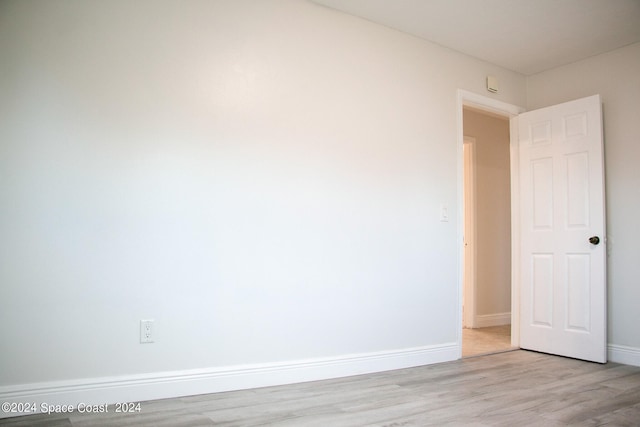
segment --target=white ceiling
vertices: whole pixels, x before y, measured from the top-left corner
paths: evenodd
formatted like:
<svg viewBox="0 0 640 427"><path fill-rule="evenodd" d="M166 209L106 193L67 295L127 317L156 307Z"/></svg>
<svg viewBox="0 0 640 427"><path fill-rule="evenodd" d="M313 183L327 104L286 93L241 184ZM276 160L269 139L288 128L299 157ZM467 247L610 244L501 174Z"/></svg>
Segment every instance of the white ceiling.
<svg viewBox="0 0 640 427"><path fill-rule="evenodd" d="M640 0L311 0L317 3L337 9L417 36L466 54L523 74L529 75L560 66L640 41Z"/></svg>

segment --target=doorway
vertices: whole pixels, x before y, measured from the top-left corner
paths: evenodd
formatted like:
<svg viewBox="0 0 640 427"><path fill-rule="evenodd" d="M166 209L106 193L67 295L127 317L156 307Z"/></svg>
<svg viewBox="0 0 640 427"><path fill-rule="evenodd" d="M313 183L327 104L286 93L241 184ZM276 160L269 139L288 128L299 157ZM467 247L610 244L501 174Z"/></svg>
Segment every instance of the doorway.
<svg viewBox="0 0 640 427"><path fill-rule="evenodd" d="M510 151L511 215L511 276L511 346L604 363L607 357L606 324L606 249L597 236L603 236L606 242L604 215L604 173L602 127L602 104L599 94L527 112L523 108L462 90L458 90L458 209L459 272L458 289L458 348L462 357L464 252L463 135L463 107L470 107L509 118ZM545 231L546 237L535 242L577 245L557 254L544 249L531 249L531 236L539 229ZM552 203L549 194L556 194L563 197L564 202ZM558 165L557 173L552 174L551 162ZM532 336L533 330L543 337L537 341ZM544 185L558 181L559 186ZM561 339L558 335L571 335ZM523 315L528 321L521 322Z"/></svg>
<svg viewBox="0 0 640 427"><path fill-rule="evenodd" d="M463 248L462 343L462 356L466 357L510 350L512 346L511 331L511 214L510 131L509 116L465 105L462 118L464 135L463 148Z"/></svg>
<svg viewBox="0 0 640 427"><path fill-rule="evenodd" d="M467 106L463 107L464 155L464 280L462 350L463 357L507 350L511 348L511 207L509 118L501 115Z"/></svg>

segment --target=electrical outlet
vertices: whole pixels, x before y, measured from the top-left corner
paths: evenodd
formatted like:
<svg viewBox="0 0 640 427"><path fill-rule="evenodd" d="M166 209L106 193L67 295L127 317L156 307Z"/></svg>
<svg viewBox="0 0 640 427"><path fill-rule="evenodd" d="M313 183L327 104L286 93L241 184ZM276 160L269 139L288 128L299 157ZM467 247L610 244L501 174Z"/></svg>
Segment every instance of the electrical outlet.
<svg viewBox="0 0 640 427"><path fill-rule="evenodd" d="M140 320L140 343L154 343L154 320Z"/></svg>

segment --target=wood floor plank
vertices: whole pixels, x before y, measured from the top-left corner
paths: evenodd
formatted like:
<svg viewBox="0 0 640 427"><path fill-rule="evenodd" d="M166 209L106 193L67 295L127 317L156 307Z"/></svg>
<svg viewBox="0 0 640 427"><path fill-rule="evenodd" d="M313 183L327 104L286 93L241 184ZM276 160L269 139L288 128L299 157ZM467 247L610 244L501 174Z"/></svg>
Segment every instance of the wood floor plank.
<svg viewBox="0 0 640 427"><path fill-rule="evenodd" d="M640 426L640 368L612 363L603 365L519 350L509 352L414 368L306 383L154 401L142 403L142 413L134 415L112 414L53 416L38 415L0 420L0 425L16 427L29 426L60 426L89 427L112 426L174 426L178 427L211 426L305 426L365 426L388 427L415 426L571 426Z"/></svg>

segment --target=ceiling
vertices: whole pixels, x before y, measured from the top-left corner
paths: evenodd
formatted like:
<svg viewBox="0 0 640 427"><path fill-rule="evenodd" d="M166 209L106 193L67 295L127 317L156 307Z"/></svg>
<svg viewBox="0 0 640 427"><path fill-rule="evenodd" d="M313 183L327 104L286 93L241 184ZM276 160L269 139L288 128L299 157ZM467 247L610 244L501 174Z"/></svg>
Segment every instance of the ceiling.
<svg viewBox="0 0 640 427"><path fill-rule="evenodd" d="M411 34L452 49L526 75L531 75L640 41L640 0L311 0L317 3Z"/></svg>

